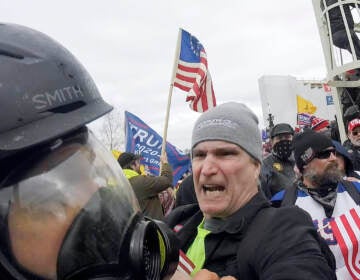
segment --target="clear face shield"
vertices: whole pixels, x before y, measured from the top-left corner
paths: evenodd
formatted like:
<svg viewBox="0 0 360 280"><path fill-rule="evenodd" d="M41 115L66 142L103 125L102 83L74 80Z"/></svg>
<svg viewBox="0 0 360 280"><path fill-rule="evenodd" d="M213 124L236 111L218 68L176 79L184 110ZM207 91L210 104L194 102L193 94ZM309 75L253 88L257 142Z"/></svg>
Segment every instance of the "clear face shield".
<svg viewBox="0 0 360 280"><path fill-rule="evenodd" d="M57 141L41 150L34 151L19 163L0 185L0 259L1 263L8 271L12 271L14 278L22 276L33 279L89 279L134 279L136 273L143 273L142 279L159 279L170 271L177 261L177 248L172 250L167 242L168 236L163 227L150 220L145 220L139 213L138 203L129 183L115 159L95 138L91 133L85 130Z"/></svg>

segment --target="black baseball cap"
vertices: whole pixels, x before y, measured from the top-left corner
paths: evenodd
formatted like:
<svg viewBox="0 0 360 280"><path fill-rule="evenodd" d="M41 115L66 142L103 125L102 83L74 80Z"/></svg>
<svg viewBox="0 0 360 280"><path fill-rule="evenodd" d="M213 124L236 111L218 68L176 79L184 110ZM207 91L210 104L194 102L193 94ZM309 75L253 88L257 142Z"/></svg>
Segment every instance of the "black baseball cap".
<svg viewBox="0 0 360 280"><path fill-rule="evenodd" d="M125 153L121 153L118 159L118 162L122 168L133 161L141 158L141 156L133 153L127 152L123 152Z"/></svg>
<svg viewBox="0 0 360 280"><path fill-rule="evenodd" d="M289 134L294 135L294 130L289 124L285 123L279 123L272 128L270 132L270 137L272 138L278 135L283 134Z"/></svg>

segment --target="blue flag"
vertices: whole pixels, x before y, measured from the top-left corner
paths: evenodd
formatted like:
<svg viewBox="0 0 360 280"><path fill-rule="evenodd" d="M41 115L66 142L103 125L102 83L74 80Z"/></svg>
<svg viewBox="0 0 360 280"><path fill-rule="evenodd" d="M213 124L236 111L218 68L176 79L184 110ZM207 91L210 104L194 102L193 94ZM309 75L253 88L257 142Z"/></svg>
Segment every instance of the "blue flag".
<svg viewBox="0 0 360 280"><path fill-rule="evenodd" d="M201 51L204 51L204 47L196 37L192 35L188 32L182 29L181 30L181 35L180 56L180 60L181 60L188 63L199 63L201 60Z"/></svg>
<svg viewBox="0 0 360 280"><path fill-rule="evenodd" d="M159 175L161 150L162 146L162 137L146 124L141 119L129 112L125 110L125 125L126 147L126 152L130 152L141 155L141 163L150 174L157 176ZM191 164L189 156L174 146L167 142L166 147L166 151L169 163L172 167L173 171L173 185L175 186L184 173L191 169Z"/></svg>
<svg viewBox="0 0 360 280"><path fill-rule="evenodd" d="M269 136L266 129L262 129L261 134L262 132L262 141L266 141L269 137Z"/></svg>

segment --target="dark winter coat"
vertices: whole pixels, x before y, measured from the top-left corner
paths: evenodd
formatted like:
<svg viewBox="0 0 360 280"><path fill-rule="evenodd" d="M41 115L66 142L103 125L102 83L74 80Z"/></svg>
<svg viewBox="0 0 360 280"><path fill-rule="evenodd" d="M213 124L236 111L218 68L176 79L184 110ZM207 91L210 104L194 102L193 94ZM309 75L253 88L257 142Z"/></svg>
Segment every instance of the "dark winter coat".
<svg viewBox="0 0 360 280"><path fill-rule="evenodd" d="M160 176L139 175L128 178L130 183L132 186L140 205L142 212L147 216L155 219L164 220L164 214L162 206L159 197L159 193L163 191L172 186L173 177L172 173L172 169L170 165L166 163L167 164L163 164L162 169ZM126 173L126 170L123 171Z"/></svg>
<svg viewBox="0 0 360 280"><path fill-rule="evenodd" d="M197 203L196 192L195 194L193 179L193 174L191 174L185 178L180 185L176 193L175 208L184 205L190 204Z"/></svg>
<svg viewBox="0 0 360 280"><path fill-rule="evenodd" d="M269 154L263 161L260 177L261 183L261 187L266 197L269 199L275 194L285 188L290 187L293 183L295 179L295 175L294 168L295 162L292 157L287 160L283 160L272 154Z"/></svg>
<svg viewBox="0 0 360 280"><path fill-rule="evenodd" d="M343 145L347 152L350 157L352 164L354 170L359 171L360 171L360 147L357 147L352 144L348 139L347 141L345 141Z"/></svg>
<svg viewBox="0 0 360 280"><path fill-rule="evenodd" d="M231 216L227 218L227 222L215 232L208 234L205 239L205 262L203 267L215 272L221 276L230 275L243 280L270 279L274 280L281 279L294 280L313 279L337 279L334 272L335 264L333 256L327 247L319 237L313 226L310 216L304 211L296 207L275 209L271 207L262 194L258 193L243 207ZM196 204L177 208L165 219L170 227L179 229L177 235L180 241L180 247L185 253L196 237L197 227L203 219L203 215ZM323 256L322 249L326 253L327 259Z"/></svg>

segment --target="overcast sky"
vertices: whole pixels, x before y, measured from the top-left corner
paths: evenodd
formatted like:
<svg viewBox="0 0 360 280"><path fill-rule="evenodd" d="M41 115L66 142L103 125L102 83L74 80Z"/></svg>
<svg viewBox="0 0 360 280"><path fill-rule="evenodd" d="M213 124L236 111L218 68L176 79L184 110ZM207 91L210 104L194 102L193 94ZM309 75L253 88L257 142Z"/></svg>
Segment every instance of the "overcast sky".
<svg viewBox="0 0 360 280"><path fill-rule="evenodd" d="M108 0L94 1L84 0L39 1L0 0L0 16L2 21L25 25L46 33L67 47L86 67L96 82L105 100L121 111L127 110L136 115L162 135L164 127L165 113L178 30L180 26L198 38L205 48L208 56L208 63L218 104L228 101L237 101L246 103L257 115L263 125L258 80L263 75L290 75L300 79L323 79L326 74L324 59L311 0L244 1L234 0L217 1L205 0L191 0L173 1L167 0L147 1ZM194 122L200 114L191 111L185 101L185 93L176 89L173 94L168 133L168 141L181 149L190 148L191 130Z"/></svg>

